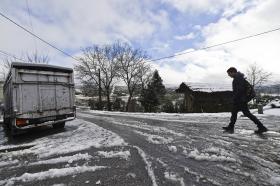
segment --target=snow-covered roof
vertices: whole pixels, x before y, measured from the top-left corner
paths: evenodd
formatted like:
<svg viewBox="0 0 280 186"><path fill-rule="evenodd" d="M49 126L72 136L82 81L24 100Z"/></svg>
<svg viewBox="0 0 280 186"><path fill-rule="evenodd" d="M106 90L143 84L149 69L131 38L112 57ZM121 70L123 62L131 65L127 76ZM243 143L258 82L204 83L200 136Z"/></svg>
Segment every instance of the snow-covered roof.
<svg viewBox="0 0 280 186"><path fill-rule="evenodd" d="M278 99L276 99L267 104L267 106L276 107L280 108L280 100Z"/></svg>
<svg viewBox="0 0 280 186"><path fill-rule="evenodd" d="M218 83L201 83L187 82L183 82L193 90L196 91L210 92L225 91L232 91L232 87L231 83L226 84L225 82L224 84Z"/></svg>

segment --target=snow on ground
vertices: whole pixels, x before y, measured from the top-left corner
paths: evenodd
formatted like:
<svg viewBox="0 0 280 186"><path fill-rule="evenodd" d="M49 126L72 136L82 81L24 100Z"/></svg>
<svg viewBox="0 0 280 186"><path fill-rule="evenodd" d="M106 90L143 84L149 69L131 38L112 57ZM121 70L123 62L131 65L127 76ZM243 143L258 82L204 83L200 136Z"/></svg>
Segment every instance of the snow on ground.
<svg viewBox="0 0 280 186"><path fill-rule="evenodd" d="M274 108L276 109L272 109L264 110L264 114L267 115L269 115L280 116L280 109L278 108Z"/></svg>
<svg viewBox="0 0 280 186"><path fill-rule="evenodd" d="M69 127L77 127L77 129L73 131L71 130L49 136L38 139L30 143L25 144L25 146L31 145L33 147L19 151L14 151L7 153L1 154L4 156L11 157L16 156L20 154L22 155L27 154L35 154L40 158L44 158L49 157L55 155L64 154L74 152L78 152L87 149L91 147L99 148L104 147L121 146L126 144L122 138L117 135L94 124L77 119L66 124ZM7 149L15 147L8 145ZM6 147L4 146L2 150Z"/></svg>
<svg viewBox="0 0 280 186"><path fill-rule="evenodd" d="M147 123L143 122L138 122L134 121L131 126L131 123L127 123L127 120L122 121L118 121L115 119L107 118L103 118L109 121L115 123L113 124L125 126L137 129L146 130L144 131L159 133L164 133L179 136L185 136L184 134L177 132L174 131L166 128L167 127L160 127L148 125ZM89 114L79 113L79 117L80 116L91 118L93 116ZM108 113L109 115L113 114L112 115L116 114L113 112L105 112ZM134 114L133 112L132 116ZM122 115L121 113L120 115Z"/></svg>
<svg viewBox="0 0 280 186"><path fill-rule="evenodd" d="M176 173L172 172L165 172L164 174L165 178L175 182L179 182L181 186L185 186L184 179L178 176Z"/></svg>
<svg viewBox="0 0 280 186"><path fill-rule="evenodd" d="M151 113L133 112L112 112L106 111L92 110L88 110L89 113L100 114L110 115L114 115L119 116L119 115L124 116L134 117L141 118L147 118L147 117L151 118L155 118L159 119L164 118L168 119L169 117L174 120L174 116L179 119L182 118L184 118L186 119L191 116L194 117L229 117L230 115L230 113ZM177 120L179 121L181 120Z"/></svg>
<svg viewBox="0 0 280 186"><path fill-rule="evenodd" d="M148 142L155 144L167 144L172 142L173 140L173 138L169 137L168 138L157 135L149 134L134 130L134 132L143 136L147 139Z"/></svg>
<svg viewBox="0 0 280 186"><path fill-rule="evenodd" d="M2 170L7 167L12 168L27 166L51 165L51 164L55 165L61 163L67 163L66 168L52 169L48 169L50 170L34 173L25 173L17 177L8 178L5 180L0 181L0 185L13 185L16 181L29 182L36 180L42 180L86 172L92 172L106 167L102 166L88 166L85 164L81 166L70 167L73 162L82 160L86 160L85 162L93 158L92 156L87 153L80 153L80 151L86 150L92 147L97 148L102 148L127 145L121 137L114 133L98 126L92 123L77 119L67 123L66 130L60 133L53 134L42 138L37 138L31 142L17 145L4 145L0 147L0 167ZM130 151L122 151L107 154L107 156L115 157L117 156L126 159L130 156ZM29 161L19 161L25 157L35 157ZM74 154L72 155L64 155L66 154Z"/></svg>
<svg viewBox="0 0 280 186"><path fill-rule="evenodd" d="M15 165L19 163L19 161L17 160L8 160L4 161L0 161L0 168L8 165Z"/></svg>
<svg viewBox="0 0 280 186"><path fill-rule="evenodd" d="M274 107L280 107L280 100L276 99L267 104L267 106Z"/></svg>
<svg viewBox="0 0 280 186"><path fill-rule="evenodd" d="M148 157L146 153L140 148L136 146L132 146L137 149L138 152L142 158L146 165L146 169L150 178L151 178L153 186L158 186L155 175L154 171L152 167L152 163L148 160Z"/></svg>
<svg viewBox="0 0 280 186"><path fill-rule="evenodd" d="M272 178L271 176L270 183L273 185L280 185L280 176L273 176Z"/></svg>
<svg viewBox="0 0 280 186"><path fill-rule="evenodd" d="M180 137L185 136L184 134L168 129L165 127L160 127L148 125L147 123L143 122L133 122L132 124L127 122L127 120L122 121L118 121L114 119L108 118L104 118L104 119L117 125L125 126L129 127L146 131L150 133L155 133L164 134L171 136L169 135L182 136ZM170 137L163 137L151 134L146 133L139 131L134 130L134 132L146 137L151 143L159 144L168 143L172 142L174 140ZM80 116L87 117L91 118L92 116L93 115L87 114L82 113L84 114L79 113Z"/></svg>
<svg viewBox="0 0 280 186"><path fill-rule="evenodd" d="M170 146L168 146L168 150L171 152L177 153L176 152L178 151L176 146L172 145Z"/></svg>
<svg viewBox="0 0 280 186"><path fill-rule="evenodd" d="M231 162L237 162L237 160L229 156L222 155L216 154L212 154L205 152L200 152L196 149L195 149L189 153L188 156L190 158L192 158L199 161L214 161Z"/></svg>
<svg viewBox="0 0 280 186"><path fill-rule="evenodd" d="M10 178L9 180L1 181L0 180L0 185L5 183L7 185L14 185L15 181L30 182L40 180L45 180L51 178L55 178L65 176L72 175L85 172L94 172L94 171L106 168L107 167L101 166L78 166L76 167L72 167L57 169L50 169L47 171L45 171L37 173L24 173L22 176Z"/></svg>
<svg viewBox="0 0 280 186"><path fill-rule="evenodd" d="M71 164L72 163L76 161L83 160L89 160L93 157L87 153L83 154L79 153L77 154L76 154L72 156L63 156L58 158L54 158L46 160L38 161L39 162L30 163L30 165L35 165L50 164L54 164L66 162Z"/></svg>
<svg viewBox="0 0 280 186"><path fill-rule="evenodd" d="M243 172L239 169L236 169L236 167L233 168L227 167L223 165L218 164L217 167L229 173L232 173L240 175L247 177L249 177L254 180L255 180L257 179L253 176L255 175L250 174L247 172Z"/></svg>
<svg viewBox="0 0 280 186"><path fill-rule="evenodd" d="M269 182L273 185L280 185L280 178L276 170L280 168L279 163L270 160L266 157L262 157L257 147L267 152L273 158L278 156L280 152L277 148L279 145L280 136L278 131L270 131L267 133L269 140L261 138L260 136L252 135L253 131L251 128L245 128L238 125L235 134L227 134L217 135L217 131L213 130L213 126L220 128L226 121L225 117L230 117L230 113L177 114L157 113L131 113L96 111L88 111L88 114L78 112L78 116L89 118L94 118L100 120L102 124L107 122L123 130L131 131L131 133L127 132L127 135L137 135L139 139L143 139L153 147L155 146L165 153L173 153L167 158L176 157L183 157L184 161L192 161L198 164L208 164L215 163L215 167L225 172L249 178L255 182L258 178L242 166L245 162L244 159L255 162L256 166L267 167L270 169L260 169L266 175L271 175ZM104 166L89 166L85 163L82 167L71 163L82 160L89 161L95 157L81 151L93 148L102 148L118 146L126 146L130 145L125 142L120 136L93 123L77 119L68 123L66 128L70 129L63 132L36 139L31 142L20 145L5 145L0 148L0 169L11 166L16 166L20 167L22 163L32 166L37 165L68 163L67 167L56 169L50 169L35 173L27 173L19 175L0 181L0 185L4 184L11 185L19 181L26 182L32 182L37 176L39 180L49 179L58 176L72 175L85 172L92 172L102 169L111 168ZM131 145L130 147L137 149L138 153L145 163L147 172L152 181L153 186L158 186L157 179L153 158L145 149L138 146ZM174 165L165 159L155 158L165 169L163 177L166 179L181 185L185 185L184 179L179 176L183 175L169 168ZM131 158L130 151L126 150L117 151L113 150L100 149L96 154L100 157L105 158L117 158L128 160ZM194 176L197 180L198 186L201 181L205 181L215 185L222 185L212 177L207 177L204 172L195 171L190 167L183 166L186 173ZM265 109L265 114L256 116L265 119L272 115L280 116L280 108L270 109ZM21 162L18 158L24 156L35 156L34 162ZM249 119L239 118L238 120L244 123ZM126 118L121 117L110 117L112 116L126 116ZM148 121L144 119L151 119L157 121ZM231 150L232 146L236 150ZM90 114L94 112L94 116Z"/></svg>
<svg viewBox="0 0 280 186"><path fill-rule="evenodd" d="M106 158L121 158L127 160L128 160L131 154L130 155L130 151L112 151L108 152L102 151L98 151L98 155L99 155Z"/></svg>
<svg viewBox="0 0 280 186"><path fill-rule="evenodd" d="M220 173L225 174L230 180L232 173L232 180L238 180L238 178L251 180L249 186L259 182L259 175L265 175L260 184L269 182L273 185L280 185L279 180L279 160L278 156L280 152L279 150L280 140L279 128L276 124L278 117L270 117L273 116L280 116L280 109L266 106L263 114L256 114L270 130L262 136L254 135L254 130L256 127L248 118L239 116L234 134L222 133L221 127L228 123L231 113L207 113L185 114L153 113L129 113L117 112L95 111L86 111L94 114L96 118L119 126L123 129L130 131L145 139L149 143L153 145L158 145L157 149L164 148L173 154L167 158L169 158L174 155L176 158L179 154L184 155L186 161L192 161L196 164L203 164L210 165ZM196 177L198 186L202 182L207 182L213 185L224 185L219 180L202 172L196 171L190 167L185 166L185 172ZM187 180L181 180L178 173L168 170L174 165L164 158L155 158L163 167L167 169L164 174L164 178L182 184ZM152 167L151 160L148 154L144 154L144 149L138 152L143 155L147 165L147 169L152 180L155 179L154 184L157 184L154 175L155 167ZM81 113L80 116L85 117L93 117L89 114ZM209 166L204 169L211 169Z"/></svg>
<svg viewBox="0 0 280 186"><path fill-rule="evenodd" d="M119 115L124 116L134 117L141 118L148 118L146 117L153 119L151 118L162 119L171 119L174 121L182 121L182 119L187 119L190 117L199 117L197 118L206 117L212 117L227 118L231 116L231 113L227 112L217 113L172 113L148 113L134 112L136 113L128 112L130 113L124 112L113 112L94 110L88 110L89 113L100 114L110 115L114 115L119 116ZM264 114L259 116L264 116L271 115L280 116L280 108L272 108L269 104L264 107ZM188 120L184 120L184 122L188 122ZM239 113L239 117L241 114L242 113ZM280 105L280 102L277 102L277 104L279 103ZM253 110L251 111L255 111L257 110ZM178 118L175 120L173 119ZM167 120L162 120L165 121Z"/></svg>
<svg viewBox="0 0 280 186"><path fill-rule="evenodd" d="M192 171L190 168L186 167L184 169L185 173L191 174L192 175L196 177L196 182L198 183L207 181L208 182L212 184L212 185L219 186L223 186L214 180L210 178L208 178L201 174L197 172Z"/></svg>

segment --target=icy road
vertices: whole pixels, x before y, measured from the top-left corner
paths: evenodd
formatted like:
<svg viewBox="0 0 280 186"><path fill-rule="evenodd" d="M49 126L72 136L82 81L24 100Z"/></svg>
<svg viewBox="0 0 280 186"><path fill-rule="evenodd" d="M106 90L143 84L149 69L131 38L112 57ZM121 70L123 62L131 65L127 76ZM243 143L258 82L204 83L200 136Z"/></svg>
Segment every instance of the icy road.
<svg viewBox="0 0 280 186"><path fill-rule="evenodd" d="M262 116L258 116L270 131L260 136L253 134L255 126L251 121L243 117L239 118L236 127L236 132L232 134L223 133L221 127L227 124L230 116L228 113L220 114L158 114L124 113L89 111L79 111L77 120L67 123L64 130L55 130L47 127L26 133L19 138L12 140L5 137L3 131L0 132L0 185L134 185L151 185L155 186L170 185L198 185L243 185L280 185L280 117L266 114Z"/></svg>

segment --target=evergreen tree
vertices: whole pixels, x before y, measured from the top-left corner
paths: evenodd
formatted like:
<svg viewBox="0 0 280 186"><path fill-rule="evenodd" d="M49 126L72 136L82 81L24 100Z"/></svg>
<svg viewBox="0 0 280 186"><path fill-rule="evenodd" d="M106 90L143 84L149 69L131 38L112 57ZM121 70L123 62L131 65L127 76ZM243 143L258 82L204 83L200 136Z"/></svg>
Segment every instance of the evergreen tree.
<svg viewBox="0 0 280 186"><path fill-rule="evenodd" d="M155 70L155 73L154 71L153 76L150 83L151 88L154 89L154 90L157 95L157 98L158 96L160 102L162 101L166 92L165 86L163 85L162 80L157 70Z"/></svg>
<svg viewBox="0 0 280 186"><path fill-rule="evenodd" d="M142 105L144 108L145 112L153 112L157 111L157 107L161 104L164 98L164 96L166 92L165 86L162 84L162 80L157 70L153 73L153 76L148 85L146 89L143 89L140 97L140 101Z"/></svg>
<svg viewBox="0 0 280 186"><path fill-rule="evenodd" d="M116 98L115 102L113 103L113 107L114 111L120 111L121 110L122 102L121 98Z"/></svg>
<svg viewBox="0 0 280 186"><path fill-rule="evenodd" d="M155 107L159 104L159 100L158 100L155 92L151 86L149 84L147 88L148 89L143 89L140 97L140 101L143 107L144 107L144 111L147 112L153 112L155 111Z"/></svg>
<svg viewBox="0 0 280 186"><path fill-rule="evenodd" d="M163 103L162 111L165 112L170 113L174 113L175 111L174 105L173 104L171 100L166 100L164 104Z"/></svg>

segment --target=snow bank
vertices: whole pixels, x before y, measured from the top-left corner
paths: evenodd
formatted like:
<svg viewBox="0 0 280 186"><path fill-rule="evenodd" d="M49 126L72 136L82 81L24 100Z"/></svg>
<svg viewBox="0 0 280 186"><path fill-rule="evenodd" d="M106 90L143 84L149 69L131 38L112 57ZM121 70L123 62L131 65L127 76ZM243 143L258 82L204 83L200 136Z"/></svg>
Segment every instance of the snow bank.
<svg viewBox="0 0 280 186"><path fill-rule="evenodd" d="M230 113L178 113L152 113L130 112L129 113L125 112L117 112L103 111L95 110L91 110L87 112L98 114L113 115L120 115L132 117L143 118L148 118L146 117L153 118L166 118L170 117L174 118L175 117L173 116L182 118L187 117L229 117L230 115Z"/></svg>
<svg viewBox="0 0 280 186"><path fill-rule="evenodd" d="M190 158L192 158L199 161L212 161L229 162L237 162L237 160L229 156L214 154L210 154L206 152L205 153L201 153L196 149L195 149L189 153L188 156Z"/></svg>
<svg viewBox="0 0 280 186"><path fill-rule="evenodd" d="M169 151L172 152L176 153L177 151L177 147L175 146L168 146Z"/></svg>
<svg viewBox="0 0 280 186"><path fill-rule="evenodd" d="M127 160L128 160L130 156L131 156L130 151L112 151L108 152L102 151L98 151L98 155L102 156L106 158L121 158Z"/></svg>
<svg viewBox="0 0 280 186"><path fill-rule="evenodd" d="M79 153L80 154L76 154L72 156L67 156L56 158L45 160L40 161L32 163L29 165L33 165L50 164L54 164L66 162L69 163L73 163L75 161L84 160L88 160L92 158L92 156L87 153L83 154Z"/></svg>
<svg viewBox="0 0 280 186"><path fill-rule="evenodd" d="M47 171L35 173L25 173L21 176L12 178L8 180L4 181L5 183L6 181L6 185L14 185L15 182L19 181L24 182L28 182L41 180L45 180L51 178L56 178L64 176L74 175L75 174L79 174L85 172L94 172L94 171L106 168L108 167L100 166L78 166L76 167L71 167L59 169L50 169Z"/></svg>
<svg viewBox="0 0 280 186"><path fill-rule="evenodd" d="M230 112L216 113L152 113L128 112L130 113L124 112L113 112L107 111L91 110L86 111L88 112L101 115L114 115L118 116L119 115L131 117L141 118L146 119L146 118L166 121L187 122L193 122L195 123L197 121L187 121L185 120L189 118L192 117L198 118L209 117L230 118L231 114ZM271 108L271 105L275 105L276 107L280 107L280 101L276 100L275 100L264 106L264 115L273 115L280 116L280 108ZM252 111L254 113L258 110L254 109ZM174 117L175 118L177 119L175 121ZM241 113L240 111L239 116Z"/></svg>
<svg viewBox="0 0 280 186"><path fill-rule="evenodd" d="M174 139L169 137L167 138L161 136L150 134L145 133L138 131L134 130L134 132L143 136L146 137L147 141L153 144L167 144L172 142L173 140Z"/></svg>
<svg viewBox="0 0 280 186"><path fill-rule="evenodd" d="M212 153L219 154L223 156L231 157L235 156L231 153L230 153L224 149L215 147L212 147L205 149L204 152Z"/></svg>
<svg viewBox="0 0 280 186"><path fill-rule="evenodd" d="M280 107L280 100L276 99L272 101L267 104L266 106L275 107Z"/></svg>
<svg viewBox="0 0 280 186"><path fill-rule="evenodd" d="M264 114L267 115L269 115L280 116L280 108L274 108L272 109L264 110Z"/></svg>
<svg viewBox="0 0 280 186"><path fill-rule="evenodd" d="M6 152L13 151L19 149L19 150L22 149L27 149L35 145L35 143L27 143L23 145L4 145L0 147L0 151L2 152Z"/></svg>
<svg viewBox="0 0 280 186"><path fill-rule="evenodd" d="M6 161L0 161L0 167L4 167L8 165L14 165L19 163L19 161L17 160L8 160Z"/></svg>

